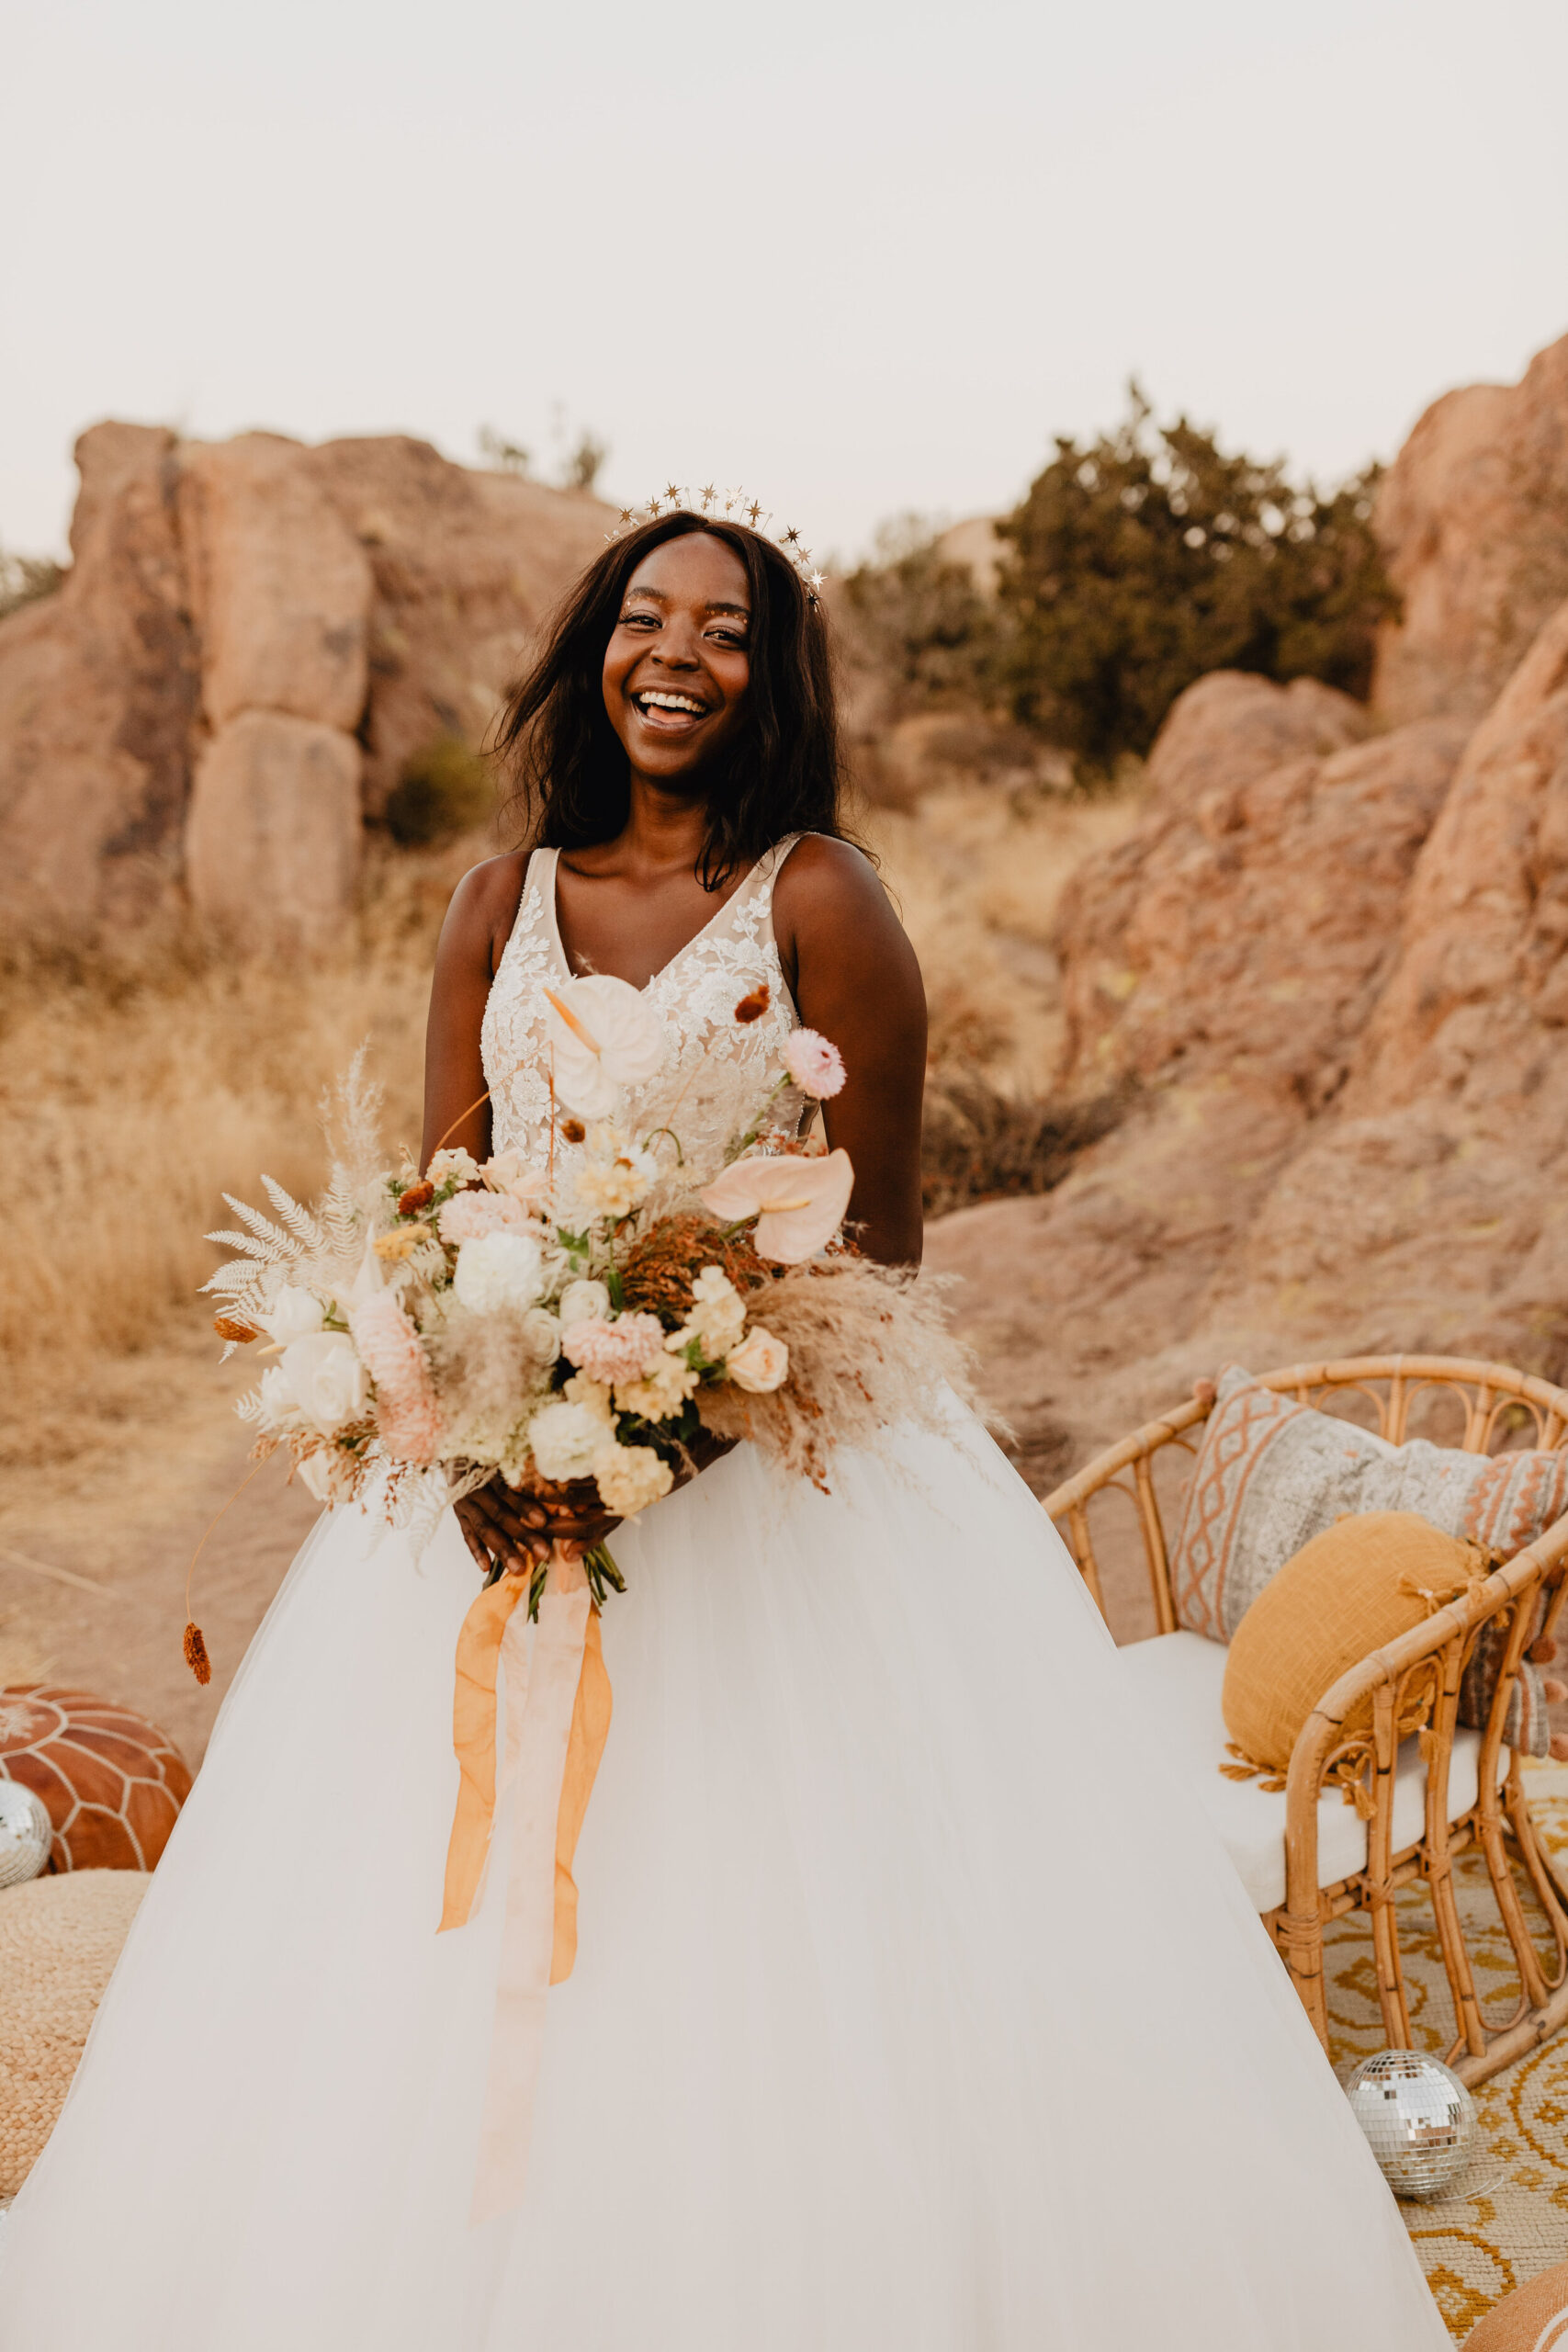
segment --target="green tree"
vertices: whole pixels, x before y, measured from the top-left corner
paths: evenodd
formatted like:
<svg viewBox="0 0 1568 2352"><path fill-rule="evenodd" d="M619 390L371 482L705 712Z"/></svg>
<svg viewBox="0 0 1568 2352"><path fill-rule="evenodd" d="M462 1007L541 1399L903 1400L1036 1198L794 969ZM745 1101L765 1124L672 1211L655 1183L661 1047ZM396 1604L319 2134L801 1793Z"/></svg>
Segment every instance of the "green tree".
<svg viewBox="0 0 1568 2352"><path fill-rule="evenodd" d="M904 698L913 703L983 694L992 651L992 615L968 568L942 559L936 528L919 515L908 514L878 532L874 558L843 579L840 611L847 634L859 656L897 682Z"/></svg>
<svg viewBox="0 0 1568 2352"><path fill-rule="evenodd" d="M1162 426L1134 383L1125 421L1088 446L1058 436L1056 454L999 530L1011 550L1000 579L996 678L1015 716L1095 764L1109 767L1123 752L1146 752L1171 702L1201 674L1221 667L1250 671L1279 680L1310 674L1358 695L1368 691L1376 623L1396 605L1371 527L1374 469L1326 494L1289 480L1283 464L1223 453L1213 436L1182 419Z"/></svg>

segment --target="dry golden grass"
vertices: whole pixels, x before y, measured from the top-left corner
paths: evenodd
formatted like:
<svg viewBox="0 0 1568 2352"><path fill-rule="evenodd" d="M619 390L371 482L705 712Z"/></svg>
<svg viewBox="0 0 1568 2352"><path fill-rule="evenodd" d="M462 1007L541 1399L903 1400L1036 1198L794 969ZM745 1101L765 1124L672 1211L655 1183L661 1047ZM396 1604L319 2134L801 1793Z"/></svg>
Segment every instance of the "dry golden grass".
<svg viewBox="0 0 1568 2352"><path fill-rule="evenodd" d="M131 1508L131 1490L155 1476L158 1452L234 1442L221 1403L245 1378L243 1358L220 1379L208 1311L196 1294L216 1259L202 1235L228 1218L221 1193L256 1201L264 1169L296 1192L313 1193L322 1175L318 1103L364 1038L386 1094L385 1139L417 1142L423 1023L433 941L453 882L485 845L473 838L443 852L389 854L371 865L364 913L341 955L322 966L236 961L173 937L147 937L97 956L36 951L0 975L0 1155L12 1175L0 1331L8 1410L0 1421L0 1523L56 1509L67 1483L78 1507ZM1132 804L1074 804L952 782L902 811L873 810L866 827L928 972L934 1065L984 1069L1001 1088L1025 1096L1048 1093L1060 1042L1054 964L1043 940L1061 886L1084 854L1126 831Z"/></svg>

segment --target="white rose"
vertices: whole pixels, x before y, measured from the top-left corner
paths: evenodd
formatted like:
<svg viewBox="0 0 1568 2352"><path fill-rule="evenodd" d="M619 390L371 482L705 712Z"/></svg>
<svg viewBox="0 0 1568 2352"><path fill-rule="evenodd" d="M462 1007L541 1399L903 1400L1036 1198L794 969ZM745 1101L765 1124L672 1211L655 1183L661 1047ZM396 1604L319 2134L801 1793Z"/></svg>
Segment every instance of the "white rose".
<svg viewBox="0 0 1568 2352"><path fill-rule="evenodd" d="M604 1422L598 1413L579 1403L558 1401L544 1406L529 1421L527 1434L536 1465L545 1477L555 1480L569 1480L591 1476L597 1456L604 1442Z"/></svg>
<svg viewBox="0 0 1568 2352"><path fill-rule="evenodd" d="M257 1317L260 1326L274 1342L283 1346L321 1330L324 1320L324 1308L321 1301L307 1289L287 1283L279 1291L270 1312Z"/></svg>
<svg viewBox="0 0 1568 2352"><path fill-rule="evenodd" d="M527 1310L522 1319L523 1334L531 1362L542 1367L553 1365L559 1357L561 1327L556 1317L542 1306Z"/></svg>
<svg viewBox="0 0 1568 2352"><path fill-rule="evenodd" d="M259 1425L270 1433L299 1425L300 1417L294 1395L281 1364L274 1364L263 1374L258 1390L260 1409Z"/></svg>
<svg viewBox="0 0 1568 2352"><path fill-rule="evenodd" d="M368 1376L351 1339L345 1333L321 1332L295 1340L284 1351L279 1368L304 1418L328 1436L365 1413L368 1394Z"/></svg>
<svg viewBox="0 0 1568 2352"><path fill-rule="evenodd" d="M761 1326L752 1326L739 1345L729 1352L726 1363L727 1374L739 1387L751 1393L765 1394L781 1387L788 1373L789 1358L787 1346Z"/></svg>
<svg viewBox="0 0 1568 2352"><path fill-rule="evenodd" d="M612 1442L602 1446L592 1468L605 1510L624 1519L631 1517L670 1491L673 1479L671 1466L653 1448Z"/></svg>
<svg viewBox="0 0 1568 2352"><path fill-rule="evenodd" d="M598 1280L580 1279L569 1283L561 1295L558 1310L559 1319L563 1329L580 1321L606 1319L610 1311L610 1296L606 1285Z"/></svg>
<svg viewBox="0 0 1568 2352"><path fill-rule="evenodd" d="M480 1314L505 1307L528 1308L536 1303L544 1285L542 1253L536 1238L507 1230L466 1240L458 1250L453 1285L460 1304Z"/></svg>

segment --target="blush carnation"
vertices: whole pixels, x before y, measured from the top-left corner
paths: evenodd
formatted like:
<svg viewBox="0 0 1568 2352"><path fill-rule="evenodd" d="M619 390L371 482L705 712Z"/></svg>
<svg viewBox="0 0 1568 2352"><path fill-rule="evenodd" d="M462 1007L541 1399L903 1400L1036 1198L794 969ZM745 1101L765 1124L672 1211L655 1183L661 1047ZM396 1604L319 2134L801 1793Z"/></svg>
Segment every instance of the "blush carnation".
<svg viewBox="0 0 1568 2352"><path fill-rule="evenodd" d="M790 1078L803 1093L819 1100L835 1096L844 1085L845 1072L842 1059L836 1046L815 1031L802 1027L790 1033L784 1048L784 1063Z"/></svg>
<svg viewBox="0 0 1568 2352"><path fill-rule="evenodd" d="M430 1368L415 1327L393 1292L384 1290L355 1307L349 1320L355 1346L376 1385L378 1431L387 1453L396 1459L421 1463L432 1461L439 1454L442 1432L439 1409Z"/></svg>
<svg viewBox="0 0 1568 2352"><path fill-rule="evenodd" d="M455 1194L441 1206L437 1221L442 1240L455 1247L466 1241L503 1230L526 1231L530 1220L523 1204L510 1193L487 1192L467 1192Z"/></svg>
<svg viewBox="0 0 1568 2352"><path fill-rule="evenodd" d="M661 1356L666 1335L656 1316L634 1313L611 1321L592 1317L574 1323L563 1329L561 1344L563 1355L594 1382L608 1386L629 1384L641 1378Z"/></svg>

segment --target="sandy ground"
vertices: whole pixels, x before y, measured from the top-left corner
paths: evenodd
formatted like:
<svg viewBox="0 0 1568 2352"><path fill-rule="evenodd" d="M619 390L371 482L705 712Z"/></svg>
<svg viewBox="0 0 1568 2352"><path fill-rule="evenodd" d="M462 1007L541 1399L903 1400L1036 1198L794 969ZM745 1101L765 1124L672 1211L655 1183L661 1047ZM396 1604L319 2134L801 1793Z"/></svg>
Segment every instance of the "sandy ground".
<svg viewBox="0 0 1568 2352"><path fill-rule="evenodd" d="M248 1437L228 1417L209 1361L205 1384L182 1363L164 1419L133 1459L93 1483L33 1480L0 1499L0 1685L43 1679L92 1691L136 1707L169 1733L193 1766L199 1761L228 1684L290 1560L317 1516L318 1507L300 1487L288 1486L285 1464L274 1456L249 1478ZM204 1531L221 1510L197 1569L195 1606L215 1668L210 1685L199 1687L182 1658L185 1572Z"/></svg>

